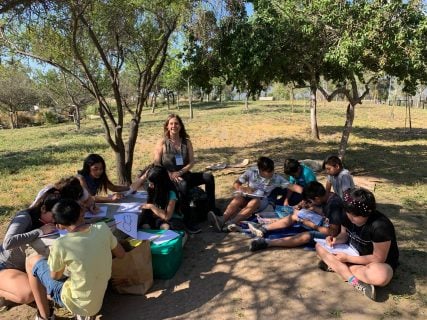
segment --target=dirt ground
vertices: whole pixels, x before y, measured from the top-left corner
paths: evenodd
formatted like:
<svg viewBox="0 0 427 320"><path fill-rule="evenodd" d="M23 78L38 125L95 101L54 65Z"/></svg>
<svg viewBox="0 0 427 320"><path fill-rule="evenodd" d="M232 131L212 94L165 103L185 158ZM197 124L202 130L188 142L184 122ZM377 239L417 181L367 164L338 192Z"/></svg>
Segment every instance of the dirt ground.
<svg viewBox="0 0 427 320"><path fill-rule="evenodd" d="M425 248L413 249L405 245L400 247L401 263L391 283L385 288L379 288L377 292L378 302L373 302L354 290L346 283L340 280L336 274L324 272L317 268L318 259L314 251L302 249L272 249L252 254L248 249L250 238L243 234L216 234L208 224L204 223L202 233L190 237L185 245L183 263L172 280L155 280L153 287L146 296L118 295L108 290L99 318L107 320L112 319L211 319L215 320L240 319L421 319L427 319L426 280L425 276L427 259ZM34 319L35 309L27 305L14 307L0 315L3 320ZM61 310L57 310L58 319L66 319L70 318Z"/></svg>

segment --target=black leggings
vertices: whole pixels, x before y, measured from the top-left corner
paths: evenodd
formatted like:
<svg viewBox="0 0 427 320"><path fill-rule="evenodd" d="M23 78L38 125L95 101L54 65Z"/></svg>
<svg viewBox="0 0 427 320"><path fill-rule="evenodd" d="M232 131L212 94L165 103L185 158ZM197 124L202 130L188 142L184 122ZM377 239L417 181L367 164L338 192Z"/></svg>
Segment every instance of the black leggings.
<svg viewBox="0 0 427 320"><path fill-rule="evenodd" d="M177 189L180 194L182 212L185 217L189 212L189 202L190 200L188 196L191 189L196 186L205 185L205 191L207 195L208 199L208 210L216 210L215 203L215 185L214 178L212 174L208 172L188 172L182 175L182 180L176 184Z"/></svg>

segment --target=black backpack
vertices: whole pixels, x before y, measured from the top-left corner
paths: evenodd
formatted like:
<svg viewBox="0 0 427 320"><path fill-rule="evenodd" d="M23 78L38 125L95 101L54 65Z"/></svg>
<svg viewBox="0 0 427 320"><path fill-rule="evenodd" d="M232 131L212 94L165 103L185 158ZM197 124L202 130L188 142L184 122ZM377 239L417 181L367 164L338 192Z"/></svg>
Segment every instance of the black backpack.
<svg viewBox="0 0 427 320"><path fill-rule="evenodd" d="M189 220L195 223L199 223L207 220L208 206L208 198L206 193L201 187L195 187L189 190L188 198L190 210Z"/></svg>

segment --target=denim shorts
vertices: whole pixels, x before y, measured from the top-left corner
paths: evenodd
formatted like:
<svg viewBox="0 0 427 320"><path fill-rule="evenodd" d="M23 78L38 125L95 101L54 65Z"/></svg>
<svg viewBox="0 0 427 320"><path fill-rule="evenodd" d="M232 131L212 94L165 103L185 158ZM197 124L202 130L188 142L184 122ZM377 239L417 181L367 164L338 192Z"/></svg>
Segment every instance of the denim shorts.
<svg viewBox="0 0 427 320"><path fill-rule="evenodd" d="M50 271L48 264L46 259L41 259L33 266L32 273L33 275L38 278L41 283L46 289L47 294L60 306L64 308L64 304L62 303L61 296L62 287L65 280L55 280L51 278Z"/></svg>

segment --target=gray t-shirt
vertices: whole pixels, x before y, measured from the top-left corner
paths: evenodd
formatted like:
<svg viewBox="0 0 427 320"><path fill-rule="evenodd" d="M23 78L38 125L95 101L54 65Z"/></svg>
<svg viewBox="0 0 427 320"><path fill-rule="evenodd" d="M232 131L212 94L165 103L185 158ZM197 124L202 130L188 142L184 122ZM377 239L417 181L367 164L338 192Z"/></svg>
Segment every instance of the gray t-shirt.
<svg viewBox="0 0 427 320"><path fill-rule="evenodd" d="M334 192L339 195L340 198L343 199L343 193L350 188L354 188L354 184L353 179L350 173L347 169L344 169L336 176L327 175L327 179L332 185Z"/></svg>
<svg viewBox="0 0 427 320"><path fill-rule="evenodd" d="M30 215L26 209L18 212L11 222L7 230L3 243L0 247L0 262L7 268L17 269L25 272L25 261L26 257L25 250L29 244L43 234L42 229L33 229L32 220Z"/></svg>

